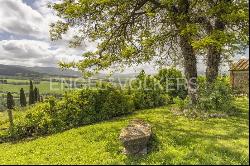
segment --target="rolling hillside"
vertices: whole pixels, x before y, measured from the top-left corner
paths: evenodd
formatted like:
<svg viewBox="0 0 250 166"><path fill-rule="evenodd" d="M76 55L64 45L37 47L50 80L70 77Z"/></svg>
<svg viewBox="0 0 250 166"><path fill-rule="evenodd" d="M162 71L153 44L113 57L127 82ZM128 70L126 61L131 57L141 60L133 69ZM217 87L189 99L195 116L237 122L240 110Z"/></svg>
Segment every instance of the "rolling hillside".
<svg viewBox="0 0 250 166"><path fill-rule="evenodd" d="M53 67L25 67L23 68L27 69L31 71L38 72L38 73L45 74L53 76L64 76L75 77L79 77L83 75L79 72L72 70L66 69L68 70L63 70L59 68Z"/></svg>
<svg viewBox="0 0 250 166"><path fill-rule="evenodd" d="M17 66L13 66L0 64L0 75L9 76L19 76L17 75L24 76L39 76L40 74L40 73L32 71L33 70L25 69L25 67Z"/></svg>
<svg viewBox="0 0 250 166"><path fill-rule="evenodd" d="M9 76L29 76L27 77L34 76L55 76L74 77L82 77L82 73L69 69L64 70L59 68L53 67L30 67L11 65L6 65L0 64L0 75ZM119 78L117 77L124 78L134 78L137 74L138 73L134 73L124 74L116 73L111 77L115 78ZM97 74L92 78L101 79L105 79L107 76L107 74L101 73Z"/></svg>
<svg viewBox="0 0 250 166"><path fill-rule="evenodd" d="M46 75L53 76L58 76L75 77L80 77L81 75L81 73L76 71L67 69L68 70L63 70L59 68L51 67L29 67L10 65L6 65L0 64L0 75L11 76L42 76Z"/></svg>

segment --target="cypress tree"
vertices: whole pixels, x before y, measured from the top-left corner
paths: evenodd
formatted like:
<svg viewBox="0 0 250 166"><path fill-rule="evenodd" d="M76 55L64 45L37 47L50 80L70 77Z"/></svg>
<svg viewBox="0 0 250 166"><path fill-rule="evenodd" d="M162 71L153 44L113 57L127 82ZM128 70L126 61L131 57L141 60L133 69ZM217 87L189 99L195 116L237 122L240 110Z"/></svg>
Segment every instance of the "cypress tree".
<svg viewBox="0 0 250 166"><path fill-rule="evenodd" d="M10 126L10 130L12 133L14 124L13 122L13 118L12 109L13 109L15 104L14 105L14 100L12 95L9 91L7 94L7 106L8 110L7 108L9 118Z"/></svg>
<svg viewBox="0 0 250 166"><path fill-rule="evenodd" d="M30 81L29 97L29 105L34 104L35 101L34 98L35 97L34 94L33 84L31 80Z"/></svg>
<svg viewBox="0 0 250 166"><path fill-rule="evenodd" d="M40 101L39 90L36 86L34 89L34 101L35 103L39 101Z"/></svg>
<svg viewBox="0 0 250 166"><path fill-rule="evenodd" d="M13 109L15 104L14 101L12 94L9 92L7 94L7 108L9 109Z"/></svg>
<svg viewBox="0 0 250 166"><path fill-rule="evenodd" d="M38 102L37 101L37 88L35 86L34 91L34 103Z"/></svg>
<svg viewBox="0 0 250 166"><path fill-rule="evenodd" d="M21 88L20 91L20 103L21 107L25 107L27 104L26 98L23 88Z"/></svg>

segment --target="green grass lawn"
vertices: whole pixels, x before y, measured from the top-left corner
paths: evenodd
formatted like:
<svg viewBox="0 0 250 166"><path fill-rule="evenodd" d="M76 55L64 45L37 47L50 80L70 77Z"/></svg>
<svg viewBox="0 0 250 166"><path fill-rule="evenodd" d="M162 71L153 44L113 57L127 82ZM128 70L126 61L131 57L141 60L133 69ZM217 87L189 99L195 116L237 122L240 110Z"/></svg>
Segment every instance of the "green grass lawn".
<svg viewBox="0 0 250 166"><path fill-rule="evenodd" d="M249 113L247 100L240 99L236 101L243 113L237 116L219 119L215 118L207 120L192 120L185 117L176 116L171 113L169 107L145 110L137 112L132 115L92 125L85 126L49 136L41 137L37 139L15 143L8 143L0 144L0 163L3 164L249 164L248 150L249 136L248 129L249 131L248 119ZM155 136L152 150L148 155L141 157L129 157L121 153L122 147L118 138L121 129L127 125L129 121L134 118L140 118L146 120L152 125Z"/></svg>

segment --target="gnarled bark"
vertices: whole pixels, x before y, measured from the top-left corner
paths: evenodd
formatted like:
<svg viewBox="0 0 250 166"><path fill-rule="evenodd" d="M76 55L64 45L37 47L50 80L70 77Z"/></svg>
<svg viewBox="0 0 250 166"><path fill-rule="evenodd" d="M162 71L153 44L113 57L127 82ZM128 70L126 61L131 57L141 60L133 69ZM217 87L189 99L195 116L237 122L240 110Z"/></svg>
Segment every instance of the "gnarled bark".
<svg viewBox="0 0 250 166"><path fill-rule="evenodd" d="M187 78L188 93L191 99L193 105L197 103L197 66L197 62L195 54L192 46L189 42L187 37L183 36L180 37L180 42L182 53L184 57L184 65L186 80Z"/></svg>
<svg viewBox="0 0 250 166"><path fill-rule="evenodd" d="M207 62L206 76L208 84L209 84L213 83L218 76L219 72L219 68L221 61L221 48L219 48L215 46L212 45L208 47ZM215 30L216 31L224 31L225 29L225 24L222 20L220 15L218 15L215 21L215 25L213 27L211 22L207 23L209 24L206 29L209 35L210 34ZM229 2L230 4L230 0L222 0L220 1ZM225 10L221 9L220 13L224 13L224 11Z"/></svg>
<svg viewBox="0 0 250 166"><path fill-rule="evenodd" d="M219 73L219 68L221 61L221 48L219 48L215 46L209 46L208 48L207 61L207 65L206 74L207 82L210 83L214 82L214 81L217 77ZM225 28L225 26L223 22L217 19L215 23L215 25L213 29L216 30L223 31Z"/></svg>
<svg viewBox="0 0 250 166"><path fill-rule="evenodd" d="M190 42L190 34L186 33L182 34L181 32L180 35L180 45L182 53L184 60L184 67L186 79L187 79L188 93L192 103L190 104L196 104L197 102L197 61L193 47ZM178 28L180 32L184 29L186 29L188 24L191 23L190 17L189 14L190 6L190 2L187 0L181 0L178 5L179 7L179 11L181 15L182 19L179 25L180 25Z"/></svg>
<svg viewBox="0 0 250 166"><path fill-rule="evenodd" d="M219 73L219 68L221 60L221 52L214 47L215 46L210 46L208 49L207 59L207 63L206 74L207 82L210 83L214 82L214 81L217 77Z"/></svg>

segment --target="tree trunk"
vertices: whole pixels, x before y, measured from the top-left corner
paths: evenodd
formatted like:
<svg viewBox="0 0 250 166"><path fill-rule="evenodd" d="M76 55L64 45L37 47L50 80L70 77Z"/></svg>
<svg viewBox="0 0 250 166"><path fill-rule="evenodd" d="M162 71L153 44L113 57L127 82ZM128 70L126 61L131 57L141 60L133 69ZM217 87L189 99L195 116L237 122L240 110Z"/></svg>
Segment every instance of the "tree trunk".
<svg viewBox="0 0 250 166"><path fill-rule="evenodd" d="M178 26L177 24L178 31L179 29L180 45L181 49L184 60L184 66L185 74L187 81L188 90L188 94L191 100L191 104L196 104L197 102L197 60L194 51L193 47L190 42L190 34L182 34L182 30L186 30L188 24L191 23L189 14L190 4L189 0L182 0L178 1L179 12L180 16L176 19L182 18L181 19Z"/></svg>
<svg viewBox="0 0 250 166"><path fill-rule="evenodd" d="M208 47L207 63L206 76L208 85L209 84L213 83L218 76L219 72L219 68L221 61L221 48L219 48L215 46L212 45ZM217 31L224 31L225 29L225 24L222 20L220 15L216 18L214 27L211 27L212 23L210 23L210 27L207 28L207 31L210 35L214 30ZM221 9L220 13L224 13L224 11L225 10ZM230 3L230 0L229 1Z"/></svg>
<svg viewBox="0 0 250 166"><path fill-rule="evenodd" d="M13 117L12 110L11 109L7 109L8 113L9 120L10 126L9 128L12 133L14 125L13 121Z"/></svg>
<svg viewBox="0 0 250 166"><path fill-rule="evenodd" d="M187 79L188 93L192 103L190 104L196 104L197 102L197 62L195 54L193 48L188 39L188 37L182 36L180 36L180 44L182 52L184 59L184 67L186 79Z"/></svg>
<svg viewBox="0 0 250 166"><path fill-rule="evenodd" d="M210 46L208 49L207 61L206 76L208 84L213 83L216 78L218 77L219 69L221 58L221 52L215 47L214 46Z"/></svg>

